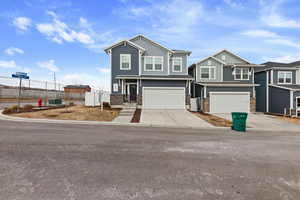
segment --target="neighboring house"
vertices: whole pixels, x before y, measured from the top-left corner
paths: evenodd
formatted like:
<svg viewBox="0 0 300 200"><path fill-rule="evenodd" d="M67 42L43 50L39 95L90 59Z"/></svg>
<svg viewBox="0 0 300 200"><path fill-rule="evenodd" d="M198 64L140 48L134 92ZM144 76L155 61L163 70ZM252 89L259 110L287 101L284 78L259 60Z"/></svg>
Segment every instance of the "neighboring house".
<svg viewBox="0 0 300 200"><path fill-rule="evenodd" d="M68 85L64 87L64 92L67 93L73 93L84 94L86 92L90 92L91 90L90 86L88 85Z"/></svg>
<svg viewBox="0 0 300 200"><path fill-rule="evenodd" d="M262 64L266 66L262 69L255 72L255 83L261 85L257 89L257 111L278 114L283 114L297 116L300 111L300 61L297 62L289 63L288 64L284 63L269 62Z"/></svg>
<svg viewBox="0 0 300 200"><path fill-rule="evenodd" d="M153 109L184 109L190 103L190 82L193 78L188 75L187 61L188 57L191 53L190 51L178 50L172 50L142 35L138 35L130 39L118 42L105 49L105 52L110 56L111 74L111 95L110 102L112 106L119 106L125 103L136 103L144 108Z"/></svg>
<svg viewBox="0 0 300 200"><path fill-rule="evenodd" d="M219 113L242 112L255 112L255 106L256 102L255 95L255 86L257 86L254 82L254 68L259 68L263 66L259 65L253 64L229 51L225 49L213 55L201 60L189 67L189 74L193 76L194 80L192 84L192 97L197 97L200 101L199 105L200 107L200 111L207 113Z"/></svg>

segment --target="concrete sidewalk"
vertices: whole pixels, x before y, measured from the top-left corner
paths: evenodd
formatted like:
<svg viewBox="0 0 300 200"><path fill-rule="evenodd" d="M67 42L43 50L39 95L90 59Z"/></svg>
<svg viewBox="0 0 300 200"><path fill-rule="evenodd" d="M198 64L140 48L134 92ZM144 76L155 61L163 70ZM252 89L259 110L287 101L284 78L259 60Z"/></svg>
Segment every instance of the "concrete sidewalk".
<svg viewBox="0 0 300 200"><path fill-rule="evenodd" d="M113 122L120 123L130 123L132 119L136 109L136 107L128 106L129 107L124 107L120 112L118 116L113 120Z"/></svg>
<svg viewBox="0 0 300 200"><path fill-rule="evenodd" d="M169 128L186 128L188 127L185 127L180 124L152 124L140 122L141 123L115 122L110 122L90 121L70 120L64 120L44 119L40 119L26 118L11 116L6 115L2 114L2 110L0 110L0 120L9 121L21 122L36 123L40 123L61 124L68 124L89 125L95 125L116 126L133 126L138 127L136 126L143 127L148 127ZM188 128L194 129L204 129L208 128L209 129L227 129L229 128L224 128L209 126L194 126Z"/></svg>
<svg viewBox="0 0 300 200"><path fill-rule="evenodd" d="M207 122L199 118L186 110L167 110L169 109L164 110L158 109L160 110L152 110L148 109L150 110L142 110L141 119L141 123L148 124L152 126L162 126L160 127L169 126L173 126L185 128L208 128L215 127Z"/></svg>
<svg viewBox="0 0 300 200"><path fill-rule="evenodd" d="M281 131L299 131L300 133L300 125L295 124L284 121L277 118L276 116L266 115L262 113L249 113L248 115L247 122L247 126L259 130ZM216 116L221 117L225 119L232 120L232 118L231 114L215 114Z"/></svg>

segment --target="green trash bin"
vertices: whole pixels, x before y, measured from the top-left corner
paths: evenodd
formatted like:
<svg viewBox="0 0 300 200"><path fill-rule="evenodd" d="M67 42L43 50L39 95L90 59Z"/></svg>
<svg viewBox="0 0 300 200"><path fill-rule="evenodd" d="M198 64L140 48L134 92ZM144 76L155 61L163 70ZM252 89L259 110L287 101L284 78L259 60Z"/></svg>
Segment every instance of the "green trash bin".
<svg viewBox="0 0 300 200"><path fill-rule="evenodd" d="M49 99L48 102L50 105L61 105L62 103L62 99Z"/></svg>
<svg viewBox="0 0 300 200"><path fill-rule="evenodd" d="M232 121L233 125L232 126L232 130L244 132L246 131L246 122L248 114L244 112L232 112Z"/></svg>

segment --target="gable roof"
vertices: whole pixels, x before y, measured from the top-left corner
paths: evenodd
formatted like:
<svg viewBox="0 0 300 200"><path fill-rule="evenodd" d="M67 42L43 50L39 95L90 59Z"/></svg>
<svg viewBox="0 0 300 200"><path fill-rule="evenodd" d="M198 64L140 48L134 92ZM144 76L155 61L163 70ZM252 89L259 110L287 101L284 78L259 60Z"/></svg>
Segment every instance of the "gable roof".
<svg viewBox="0 0 300 200"><path fill-rule="evenodd" d="M122 44L127 43L132 46L142 51L144 51L146 50L142 47L128 40L122 40L118 42L113 44L113 45L110 46L105 48L104 50L107 54L109 52L107 51Z"/></svg>
<svg viewBox="0 0 300 200"><path fill-rule="evenodd" d="M262 65L266 66L260 69L261 70L257 70L254 72L260 72L269 70L274 69L279 69L284 70L284 69L288 70L292 70L300 67L300 61L295 61L297 62L287 63L271 62L267 62L262 64Z"/></svg>
<svg viewBox="0 0 300 200"><path fill-rule="evenodd" d="M222 61L217 58L212 56L209 56L197 62L196 63L196 64L201 63L208 59L210 59L210 58L215 60L220 63L224 65L226 65L226 63Z"/></svg>
<svg viewBox="0 0 300 200"><path fill-rule="evenodd" d="M223 52L226 52L244 61L249 64L251 64L251 62L237 55L226 49L223 49L218 52L212 55L213 57Z"/></svg>
<svg viewBox="0 0 300 200"><path fill-rule="evenodd" d="M129 39L131 41L139 37L141 37L147 40L156 45L161 47L162 48L163 48L171 52L172 53L174 53L174 51L164 46L163 45L156 42L152 40L141 34L138 35L133 37Z"/></svg>

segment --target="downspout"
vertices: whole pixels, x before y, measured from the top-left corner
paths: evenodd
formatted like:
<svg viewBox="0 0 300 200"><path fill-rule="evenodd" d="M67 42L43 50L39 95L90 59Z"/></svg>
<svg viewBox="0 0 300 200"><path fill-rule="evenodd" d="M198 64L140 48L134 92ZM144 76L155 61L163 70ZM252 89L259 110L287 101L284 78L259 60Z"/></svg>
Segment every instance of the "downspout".
<svg viewBox="0 0 300 200"><path fill-rule="evenodd" d="M254 72L254 68L252 68L252 77L253 91L253 96L252 94L253 98L256 98L256 92L255 87L254 83L255 85Z"/></svg>
<svg viewBox="0 0 300 200"><path fill-rule="evenodd" d="M291 90L290 93L290 116L292 116L292 111L294 107L294 91Z"/></svg>
<svg viewBox="0 0 300 200"><path fill-rule="evenodd" d="M269 110L269 71L267 71L266 74L266 111L268 114Z"/></svg>

